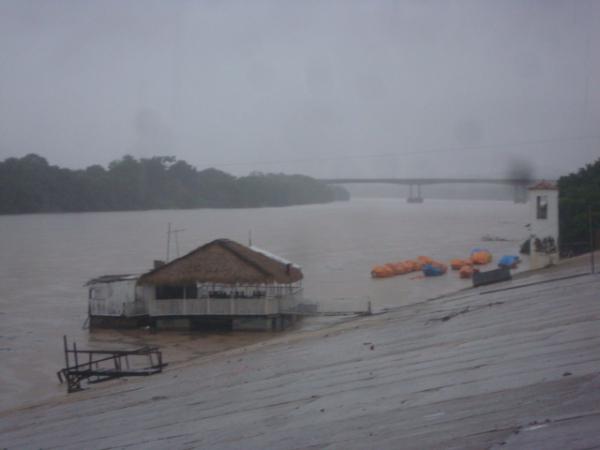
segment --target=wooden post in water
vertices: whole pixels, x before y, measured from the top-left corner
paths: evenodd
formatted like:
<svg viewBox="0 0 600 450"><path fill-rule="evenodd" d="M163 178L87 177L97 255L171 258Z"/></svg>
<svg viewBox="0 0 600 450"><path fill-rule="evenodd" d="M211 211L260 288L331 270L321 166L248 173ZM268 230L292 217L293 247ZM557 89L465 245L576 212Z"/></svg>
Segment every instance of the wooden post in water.
<svg viewBox="0 0 600 450"><path fill-rule="evenodd" d="M63 335L63 339L65 358L66 368L68 371L69 367L69 363L68 348L67 339L66 335Z"/></svg>
<svg viewBox="0 0 600 450"><path fill-rule="evenodd" d="M75 365L77 367L79 365L78 362L78 358L76 342L74 340L73 345L73 349Z"/></svg>

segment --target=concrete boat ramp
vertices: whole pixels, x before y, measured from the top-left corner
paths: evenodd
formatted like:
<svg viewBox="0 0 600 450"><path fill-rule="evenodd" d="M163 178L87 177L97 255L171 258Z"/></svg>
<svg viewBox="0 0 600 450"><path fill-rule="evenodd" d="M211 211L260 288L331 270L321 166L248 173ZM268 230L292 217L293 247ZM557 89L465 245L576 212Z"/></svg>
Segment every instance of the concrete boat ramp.
<svg viewBox="0 0 600 450"><path fill-rule="evenodd" d="M309 448L368 449L600 449L600 276L592 275L564 278L574 273L568 268L539 272L533 276L402 307L387 313L347 322L323 330L285 334L270 341L222 353L172 368L150 379L119 381L34 407L0 413L0 447L17 448L105 449L110 448L305 449Z"/></svg>

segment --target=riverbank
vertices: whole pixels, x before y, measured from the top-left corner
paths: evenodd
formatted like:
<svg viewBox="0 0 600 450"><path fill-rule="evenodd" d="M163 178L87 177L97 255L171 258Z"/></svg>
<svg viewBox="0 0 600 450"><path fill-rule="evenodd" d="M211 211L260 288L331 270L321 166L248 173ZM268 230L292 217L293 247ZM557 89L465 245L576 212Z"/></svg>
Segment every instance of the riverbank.
<svg viewBox="0 0 600 450"><path fill-rule="evenodd" d="M7 448L59 447L64 448L231 448L397 448L401 442L403 448L588 448L600 440L600 357L597 350L600 339L600 318L597 305L598 275L589 275L551 281L586 269L584 262L532 274L534 278L516 279L501 286L514 288L503 291L481 288L397 308L393 311L315 331L299 332L170 367L161 375L142 380L122 380L32 408L8 411L0 415L0 430Z"/></svg>

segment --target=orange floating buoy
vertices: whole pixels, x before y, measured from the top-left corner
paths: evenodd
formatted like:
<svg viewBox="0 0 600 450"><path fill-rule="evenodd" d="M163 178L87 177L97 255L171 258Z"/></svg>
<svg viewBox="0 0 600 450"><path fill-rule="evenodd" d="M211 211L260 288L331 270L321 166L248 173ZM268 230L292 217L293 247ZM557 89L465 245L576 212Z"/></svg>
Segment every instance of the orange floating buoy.
<svg viewBox="0 0 600 450"><path fill-rule="evenodd" d="M482 265L490 263L492 260L492 256L490 252L486 250L478 250L480 251L476 251L471 254L471 260L473 264Z"/></svg>
<svg viewBox="0 0 600 450"><path fill-rule="evenodd" d="M394 271L389 267L387 266L383 266L379 265L372 268L371 275L374 278L384 278L391 277L395 275Z"/></svg>
<svg viewBox="0 0 600 450"><path fill-rule="evenodd" d="M404 265L408 268L409 272L412 272L420 270L422 265L418 262L413 260L408 260L404 261Z"/></svg>
<svg viewBox="0 0 600 450"><path fill-rule="evenodd" d="M474 270L472 266L466 265L461 268L460 267L459 274L460 278L467 279L472 277Z"/></svg>
<svg viewBox="0 0 600 450"><path fill-rule="evenodd" d="M447 269L447 265L443 263L437 261L433 261L431 265L435 268L437 268L443 272L441 273L446 273Z"/></svg>
<svg viewBox="0 0 600 450"><path fill-rule="evenodd" d="M409 264L411 263L407 261L403 261L398 263L397 262L398 272L400 274L406 274L412 272L413 270L412 264Z"/></svg>
<svg viewBox="0 0 600 450"><path fill-rule="evenodd" d="M463 259L455 258L450 261L450 265L453 270L459 270L464 266L473 264L471 262Z"/></svg>
<svg viewBox="0 0 600 450"><path fill-rule="evenodd" d="M426 256L418 256L417 259L422 265L429 264L431 264L435 261L431 258Z"/></svg>

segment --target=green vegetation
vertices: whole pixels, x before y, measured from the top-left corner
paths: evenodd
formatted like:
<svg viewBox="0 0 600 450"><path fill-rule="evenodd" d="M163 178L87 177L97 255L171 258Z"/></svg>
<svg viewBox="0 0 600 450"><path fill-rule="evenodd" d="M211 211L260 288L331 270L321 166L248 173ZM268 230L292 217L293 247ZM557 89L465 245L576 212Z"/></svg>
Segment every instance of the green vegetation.
<svg viewBox="0 0 600 450"><path fill-rule="evenodd" d="M560 178L558 182L560 207L559 222L561 241L561 246L566 253L580 253L589 250L589 229L588 206L592 208L594 224L598 224L600 219L600 158L596 162L587 165L576 172Z"/></svg>
<svg viewBox="0 0 600 450"><path fill-rule="evenodd" d="M136 159L128 155L109 164L108 169L96 164L83 170L72 170L49 165L45 159L35 154L30 154L22 158L9 158L0 163L0 214L9 214L47 212L67 212L194 208L220 208L281 206L331 202L337 200L349 200L349 194L344 188L327 185L307 176L254 173L245 177L237 177L212 168L200 171L182 160L176 161L175 157L157 157Z"/></svg>

